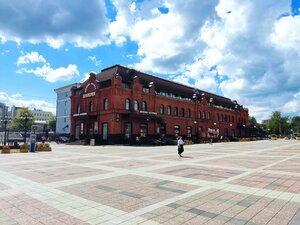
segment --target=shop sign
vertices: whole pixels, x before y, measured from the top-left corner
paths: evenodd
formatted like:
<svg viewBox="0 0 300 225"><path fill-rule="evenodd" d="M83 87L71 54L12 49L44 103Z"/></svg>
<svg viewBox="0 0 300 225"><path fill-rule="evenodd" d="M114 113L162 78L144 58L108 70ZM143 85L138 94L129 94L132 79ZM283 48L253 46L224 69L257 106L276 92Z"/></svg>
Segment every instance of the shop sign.
<svg viewBox="0 0 300 225"><path fill-rule="evenodd" d="M140 113L144 114L153 115L157 115L157 112L152 112L144 111L140 111Z"/></svg>
<svg viewBox="0 0 300 225"><path fill-rule="evenodd" d="M95 96L95 92L91 92L89 93L83 94L83 98L86 98Z"/></svg>

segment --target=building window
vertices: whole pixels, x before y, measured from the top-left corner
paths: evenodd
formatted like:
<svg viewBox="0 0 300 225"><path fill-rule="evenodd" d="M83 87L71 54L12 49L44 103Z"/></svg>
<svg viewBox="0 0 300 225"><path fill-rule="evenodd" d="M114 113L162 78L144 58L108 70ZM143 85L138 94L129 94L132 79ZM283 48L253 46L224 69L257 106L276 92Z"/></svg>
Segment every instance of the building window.
<svg viewBox="0 0 300 225"><path fill-rule="evenodd" d="M104 140L108 140L108 123L103 123L102 126L102 139Z"/></svg>
<svg viewBox="0 0 300 225"><path fill-rule="evenodd" d="M125 88L130 88L130 84L126 82L122 82L122 87Z"/></svg>
<svg viewBox="0 0 300 225"><path fill-rule="evenodd" d="M160 106L160 114L164 114L164 105L162 103Z"/></svg>
<svg viewBox="0 0 300 225"><path fill-rule="evenodd" d="M223 122L224 118L223 114L221 114L221 122Z"/></svg>
<svg viewBox="0 0 300 225"><path fill-rule="evenodd" d="M132 134L132 124L130 123L125 123L124 126L124 131L125 139L130 139Z"/></svg>
<svg viewBox="0 0 300 225"><path fill-rule="evenodd" d="M91 100L89 103L89 112L93 112L93 102Z"/></svg>
<svg viewBox="0 0 300 225"><path fill-rule="evenodd" d="M108 100L109 99L105 98L103 104L103 109L106 110L108 109Z"/></svg>
<svg viewBox="0 0 300 225"><path fill-rule="evenodd" d="M150 93L150 88L144 87L143 88L143 92L146 93Z"/></svg>
<svg viewBox="0 0 300 225"><path fill-rule="evenodd" d="M187 126L186 128L186 132L187 138L191 138L192 136L192 127L191 126Z"/></svg>
<svg viewBox="0 0 300 225"><path fill-rule="evenodd" d="M178 116L178 107L175 107L174 110L174 115L177 116Z"/></svg>
<svg viewBox="0 0 300 225"><path fill-rule="evenodd" d="M211 113L209 111L207 116L209 117L206 119L211 120Z"/></svg>
<svg viewBox="0 0 300 225"><path fill-rule="evenodd" d="M218 113L217 116L217 121L220 121L220 117Z"/></svg>
<svg viewBox="0 0 300 225"><path fill-rule="evenodd" d="M167 114L170 115L171 115L172 111L172 110L171 106L168 106L167 109Z"/></svg>
<svg viewBox="0 0 300 225"><path fill-rule="evenodd" d="M80 104L77 104L76 111L78 113L80 113Z"/></svg>
<svg viewBox="0 0 300 225"><path fill-rule="evenodd" d="M139 110L139 103L136 99L134 102L134 109L135 111Z"/></svg>
<svg viewBox="0 0 300 225"><path fill-rule="evenodd" d="M130 99L126 99L125 102L125 108L126 110L130 110Z"/></svg>
<svg viewBox="0 0 300 225"><path fill-rule="evenodd" d="M182 117L186 116L185 115L185 111L184 108L181 108L180 115Z"/></svg>
<svg viewBox="0 0 300 225"><path fill-rule="evenodd" d="M198 118L201 119L201 111L198 111Z"/></svg>
<svg viewBox="0 0 300 225"><path fill-rule="evenodd" d="M180 126L178 125L174 125L174 136L177 137L180 135Z"/></svg>
<svg viewBox="0 0 300 225"><path fill-rule="evenodd" d="M148 102L144 101L142 103L142 111L147 111L147 103Z"/></svg>
<svg viewBox="0 0 300 225"><path fill-rule="evenodd" d="M140 125L140 137L147 137L147 135L148 125L143 123L143 124Z"/></svg>
<svg viewBox="0 0 300 225"><path fill-rule="evenodd" d="M232 122L234 122L234 116L232 116Z"/></svg>
<svg viewBox="0 0 300 225"><path fill-rule="evenodd" d="M191 116L191 110L189 108L187 111L187 117L190 118Z"/></svg>
<svg viewBox="0 0 300 225"><path fill-rule="evenodd" d="M202 117L205 121L206 117L206 112L203 112L203 117Z"/></svg>

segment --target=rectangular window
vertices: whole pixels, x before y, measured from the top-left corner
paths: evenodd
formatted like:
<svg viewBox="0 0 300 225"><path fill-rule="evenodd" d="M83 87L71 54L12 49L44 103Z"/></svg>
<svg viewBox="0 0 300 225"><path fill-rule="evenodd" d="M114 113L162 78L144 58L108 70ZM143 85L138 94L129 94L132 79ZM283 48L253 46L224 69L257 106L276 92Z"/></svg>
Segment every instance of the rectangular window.
<svg viewBox="0 0 300 225"><path fill-rule="evenodd" d="M141 124L140 127L140 136L143 137L147 137L147 126L148 128L147 124Z"/></svg>
<svg viewBox="0 0 300 225"><path fill-rule="evenodd" d="M108 140L108 123L103 123L102 126L102 139L104 140Z"/></svg>
<svg viewBox="0 0 300 225"><path fill-rule="evenodd" d="M180 129L179 125L174 125L174 136L177 137L178 137L180 133Z"/></svg>
<svg viewBox="0 0 300 225"><path fill-rule="evenodd" d="M125 123L124 125L124 129L125 139L130 139L131 138L132 130L132 124L130 123Z"/></svg>
<svg viewBox="0 0 300 225"><path fill-rule="evenodd" d="M130 88L130 84L126 82L122 82L122 87L125 88Z"/></svg>
<svg viewBox="0 0 300 225"><path fill-rule="evenodd" d="M146 93L150 93L150 88L144 87L143 88L143 92Z"/></svg>

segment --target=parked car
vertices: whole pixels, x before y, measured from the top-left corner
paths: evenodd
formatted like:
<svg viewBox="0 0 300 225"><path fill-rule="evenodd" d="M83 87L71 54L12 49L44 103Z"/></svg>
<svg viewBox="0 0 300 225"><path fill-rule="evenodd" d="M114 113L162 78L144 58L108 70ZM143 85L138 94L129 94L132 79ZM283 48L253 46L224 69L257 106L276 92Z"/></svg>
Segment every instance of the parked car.
<svg viewBox="0 0 300 225"><path fill-rule="evenodd" d="M63 136L60 136L55 139L56 141L56 143L67 143L71 140L67 137Z"/></svg>

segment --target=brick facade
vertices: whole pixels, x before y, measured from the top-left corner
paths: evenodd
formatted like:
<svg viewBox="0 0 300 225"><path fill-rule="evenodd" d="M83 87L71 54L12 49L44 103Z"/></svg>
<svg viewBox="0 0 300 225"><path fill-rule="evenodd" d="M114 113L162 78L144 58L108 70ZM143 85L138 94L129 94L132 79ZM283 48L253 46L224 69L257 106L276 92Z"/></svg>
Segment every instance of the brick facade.
<svg viewBox="0 0 300 225"><path fill-rule="evenodd" d="M97 144L116 143L134 143L137 141L147 142L162 137L175 138L180 135L187 139L205 140L212 136L215 138L226 137L242 137L247 135L248 110L244 108L235 101L203 91L169 81L147 74L130 69L122 66L117 65L106 69L97 75L91 73L89 79L82 84L79 88L74 87L72 90L71 101L71 128L70 130L72 139L95 139Z"/></svg>

